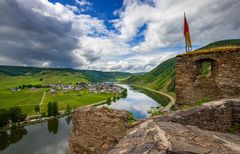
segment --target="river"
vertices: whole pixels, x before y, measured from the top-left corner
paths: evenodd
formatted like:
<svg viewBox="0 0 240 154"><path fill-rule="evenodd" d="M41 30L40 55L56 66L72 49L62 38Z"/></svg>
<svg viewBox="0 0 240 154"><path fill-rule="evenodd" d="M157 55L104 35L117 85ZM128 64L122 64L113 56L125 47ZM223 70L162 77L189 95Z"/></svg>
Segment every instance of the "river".
<svg viewBox="0 0 240 154"><path fill-rule="evenodd" d="M45 122L27 126L13 130L4 131L0 132L0 154L61 154L68 154L69 150L68 139L71 128L71 117L63 117L65 118L53 119ZM136 119L142 119L150 116L147 111L152 107L156 107L160 104L163 106L167 105L169 100L164 96L160 96L159 94L134 87L131 87L127 85L120 85L128 90L128 94L126 98L122 98L113 103L106 105L112 108L118 109L122 109L130 111Z"/></svg>

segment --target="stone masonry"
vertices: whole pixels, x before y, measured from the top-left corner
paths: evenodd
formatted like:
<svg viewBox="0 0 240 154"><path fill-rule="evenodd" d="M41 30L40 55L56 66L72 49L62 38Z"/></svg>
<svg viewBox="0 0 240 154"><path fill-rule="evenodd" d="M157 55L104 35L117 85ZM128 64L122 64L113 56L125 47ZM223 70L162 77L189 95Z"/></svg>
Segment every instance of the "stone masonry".
<svg viewBox="0 0 240 154"><path fill-rule="evenodd" d="M193 109L185 110L186 111L182 110L176 112L170 113L168 114L170 115L159 116L153 117L154 120L160 122L160 121L171 122L179 123L183 125L187 125L196 126L201 129L207 130L209 131L226 132L227 129L231 127L233 123L240 122L240 99L230 99L226 100L212 101L199 106L191 108Z"/></svg>
<svg viewBox="0 0 240 154"><path fill-rule="evenodd" d="M201 99L206 98L213 100L229 98L235 98L240 97L240 49L236 49L231 51L225 51L209 52L205 53L203 52L179 55L176 58L176 98L177 106L188 105L192 104ZM211 62L211 75L208 77L203 76L201 72L202 62Z"/></svg>
<svg viewBox="0 0 240 154"><path fill-rule="evenodd" d="M240 153L240 137L236 135L225 133L234 123L240 121L240 99L225 99L227 100L212 101L188 110L171 112L164 115L151 117L145 120L141 120L133 124L129 125L127 121L128 117L128 112L126 111L114 110L103 108L92 107L80 108L75 111L73 115L73 126L69 140L71 154L88 154L109 153L113 154L118 153L140 153L138 154L147 153L151 154L160 153L167 153L178 154L195 153L199 154L203 153L220 154L236 154Z"/></svg>
<svg viewBox="0 0 240 154"><path fill-rule="evenodd" d="M127 130L128 126L128 118L129 114L128 111L113 110L104 108L90 107L84 107L76 110L73 114L72 121L73 125L69 140L70 148L70 153L73 154L104 154L108 152L125 134Z"/></svg>

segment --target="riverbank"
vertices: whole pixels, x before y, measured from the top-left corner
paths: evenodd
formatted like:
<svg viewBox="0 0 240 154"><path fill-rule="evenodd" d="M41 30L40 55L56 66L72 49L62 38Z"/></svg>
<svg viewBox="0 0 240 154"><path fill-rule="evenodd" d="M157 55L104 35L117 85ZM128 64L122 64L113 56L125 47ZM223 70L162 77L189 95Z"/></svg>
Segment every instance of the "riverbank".
<svg viewBox="0 0 240 154"><path fill-rule="evenodd" d="M59 115L58 115L54 117L54 116L49 117L45 116L47 117L42 117L42 115L41 114L31 115L30 115L25 118L27 119L23 121L18 123L9 123L7 126L0 128L0 131L3 131L8 130L12 128L18 128L26 126L31 125L38 123L44 122L51 119L64 117L67 116L71 115L74 111L74 108L68 115L65 110L63 110L59 111ZM107 103L107 100L103 100L105 101L102 101L95 103L87 105L82 106L79 108L84 107L88 107L101 105Z"/></svg>
<svg viewBox="0 0 240 154"><path fill-rule="evenodd" d="M167 112L170 111L171 107L175 104L175 99L171 96L170 95L160 91L157 91L153 89L146 87L138 85L131 85L133 86L145 89L146 90L148 90L159 94L165 96L169 99L169 101L168 105L163 108L162 110L163 112Z"/></svg>

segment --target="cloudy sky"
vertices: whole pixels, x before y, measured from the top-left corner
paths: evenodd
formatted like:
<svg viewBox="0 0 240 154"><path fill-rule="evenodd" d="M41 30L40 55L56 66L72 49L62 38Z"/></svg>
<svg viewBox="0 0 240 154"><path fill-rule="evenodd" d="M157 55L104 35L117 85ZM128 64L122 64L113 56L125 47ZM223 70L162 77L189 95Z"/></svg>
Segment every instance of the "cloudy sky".
<svg viewBox="0 0 240 154"><path fill-rule="evenodd" d="M50 67L69 67L79 69L90 69L108 71L117 71L140 72L149 71L163 61L180 53L184 52L183 23L183 13L186 12L190 28L193 45L196 48L214 41L225 39L231 39L240 38L240 0L151 0L43 0L0 0L0 65L14 65L27 66Z"/></svg>

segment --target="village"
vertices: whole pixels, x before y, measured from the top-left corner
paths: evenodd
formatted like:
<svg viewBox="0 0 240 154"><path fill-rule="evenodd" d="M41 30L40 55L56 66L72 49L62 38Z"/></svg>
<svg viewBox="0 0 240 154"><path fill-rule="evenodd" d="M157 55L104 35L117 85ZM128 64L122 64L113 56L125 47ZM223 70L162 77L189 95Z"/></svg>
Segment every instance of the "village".
<svg viewBox="0 0 240 154"><path fill-rule="evenodd" d="M122 93L124 89L121 87L115 84L110 82L96 83L92 83L76 82L75 84L69 83L47 83L36 85L24 85L13 88L9 88L11 92L15 92L20 91L25 88L30 88L33 90L39 88L50 88L50 92L53 94L57 93L58 92L67 93L73 91L78 92L76 91L87 90L91 93L97 94L101 93L105 93L108 94L113 93L117 94Z"/></svg>

